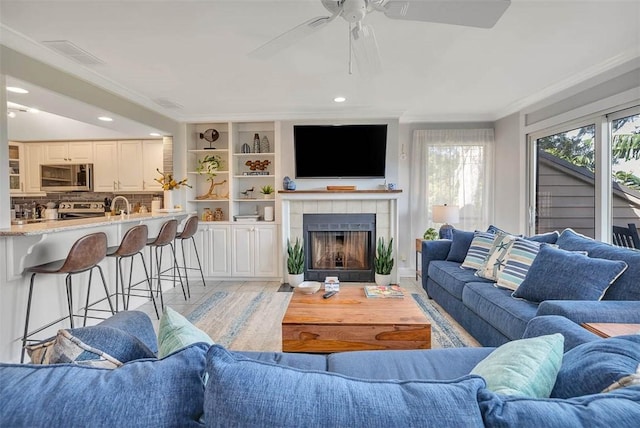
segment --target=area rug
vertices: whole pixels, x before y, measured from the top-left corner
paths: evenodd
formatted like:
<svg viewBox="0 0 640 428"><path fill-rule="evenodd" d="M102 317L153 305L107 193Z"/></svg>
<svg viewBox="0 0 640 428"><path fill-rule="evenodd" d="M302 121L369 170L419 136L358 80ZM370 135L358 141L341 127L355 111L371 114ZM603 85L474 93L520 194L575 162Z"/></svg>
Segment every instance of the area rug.
<svg viewBox="0 0 640 428"><path fill-rule="evenodd" d="M199 328L206 332L215 342L233 350L254 351L282 351L281 334L281 322L292 294L272 292L246 292L216 291L188 314L187 318ZM432 322L432 348L446 348L472 346L479 346L477 342L456 323L434 302L419 294L415 293L410 295Z"/></svg>

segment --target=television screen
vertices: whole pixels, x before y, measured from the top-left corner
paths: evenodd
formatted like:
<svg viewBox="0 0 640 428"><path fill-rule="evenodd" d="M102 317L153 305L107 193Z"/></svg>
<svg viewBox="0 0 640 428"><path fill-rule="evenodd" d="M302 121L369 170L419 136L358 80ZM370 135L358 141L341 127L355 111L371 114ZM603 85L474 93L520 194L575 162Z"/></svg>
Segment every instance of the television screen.
<svg viewBox="0 0 640 428"><path fill-rule="evenodd" d="M371 125L294 125L294 143L296 178L385 178L387 130L387 125L379 124Z"/></svg>

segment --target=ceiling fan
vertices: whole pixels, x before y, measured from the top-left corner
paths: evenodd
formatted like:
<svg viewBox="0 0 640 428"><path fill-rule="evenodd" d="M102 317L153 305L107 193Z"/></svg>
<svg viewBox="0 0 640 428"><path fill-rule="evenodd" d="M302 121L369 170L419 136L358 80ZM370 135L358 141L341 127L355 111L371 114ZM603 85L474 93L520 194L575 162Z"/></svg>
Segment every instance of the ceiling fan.
<svg viewBox="0 0 640 428"><path fill-rule="evenodd" d="M278 36L252 51L249 55L255 58L265 59L297 42L303 38L323 28L339 16L349 23L349 37L350 49L349 70L351 74L351 53L353 53L361 73L374 74L381 70L381 63L375 36L372 26L363 23L364 18L371 12L382 12L389 18L394 19L440 23L485 28L492 28L510 4L510 0L415 0L411 1L401 0L320 0L322 4L331 14L330 16L320 16L312 18Z"/></svg>

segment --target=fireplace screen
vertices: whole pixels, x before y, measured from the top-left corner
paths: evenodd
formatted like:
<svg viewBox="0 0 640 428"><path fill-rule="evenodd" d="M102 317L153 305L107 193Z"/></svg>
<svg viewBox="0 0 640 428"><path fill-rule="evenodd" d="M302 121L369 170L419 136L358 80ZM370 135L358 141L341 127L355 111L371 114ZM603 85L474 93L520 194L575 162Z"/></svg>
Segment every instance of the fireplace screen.
<svg viewBox="0 0 640 428"><path fill-rule="evenodd" d="M310 255L311 269L370 270L370 265L369 244L368 246L370 231L336 231L334 232L312 232L311 235Z"/></svg>

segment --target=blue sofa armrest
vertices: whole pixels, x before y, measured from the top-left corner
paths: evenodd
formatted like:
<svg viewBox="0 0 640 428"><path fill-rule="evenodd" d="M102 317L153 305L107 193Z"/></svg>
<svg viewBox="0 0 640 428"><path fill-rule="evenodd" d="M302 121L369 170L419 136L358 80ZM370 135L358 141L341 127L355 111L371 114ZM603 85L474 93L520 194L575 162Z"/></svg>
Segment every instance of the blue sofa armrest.
<svg viewBox="0 0 640 428"><path fill-rule="evenodd" d="M565 317L576 323L595 322L632 323L640 323L640 301L591 301L551 300L540 303L536 316L547 315L560 315Z"/></svg>
<svg viewBox="0 0 640 428"><path fill-rule="evenodd" d="M446 260L452 243L452 241L447 239L440 240L422 240L422 258L421 262L422 280L422 286L426 291L426 285L428 274L429 262L437 260Z"/></svg>
<svg viewBox="0 0 640 428"><path fill-rule="evenodd" d="M566 352L571 349L580 344L600 339L598 336L590 332L578 324L562 316L551 315L545 316L538 316L531 319L528 323L523 335L523 338L535 337L557 333L561 333L565 337L564 346L564 351Z"/></svg>

